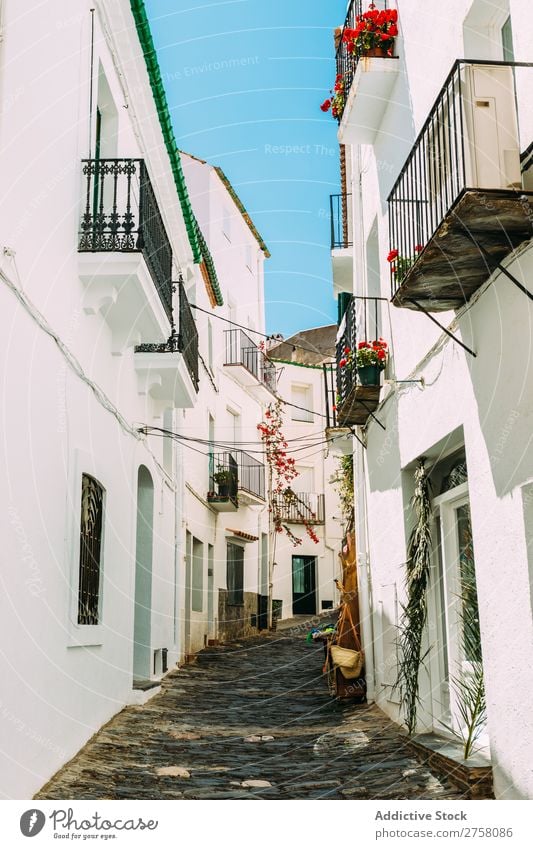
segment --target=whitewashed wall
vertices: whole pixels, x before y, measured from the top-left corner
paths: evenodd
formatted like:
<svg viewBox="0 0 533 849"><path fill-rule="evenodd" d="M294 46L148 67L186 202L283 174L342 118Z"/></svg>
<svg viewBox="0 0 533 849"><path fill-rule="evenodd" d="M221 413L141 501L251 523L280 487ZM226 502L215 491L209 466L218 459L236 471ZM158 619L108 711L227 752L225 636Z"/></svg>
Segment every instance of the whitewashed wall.
<svg viewBox="0 0 533 849"><path fill-rule="evenodd" d="M372 587L372 616L366 631L374 650L375 696L382 709L398 720L398 700L390 685L396 680L396 630L401 602L405 599L404 583L407 535L411 526L412 471L417 457L426 456L433 463L451 437L466 450L488 708L488 733L498 798L529 798L533 797L531 716L529 707L533 694L530 659L532 644L531 482L533 475L531 370L532 304L507 278L498 274L458 317L454 332L477 352L475 360L445 336L423 315L390 307L390 323L383 333L391 343L393 355L391 377L400 380L423 378L425 382L387 386L383 392L383 402L376 414L386 426L386 432L370 421L368 428L368 451L356 450L358 556L361 572L369 558ZM400 73L374 145L349 150L353 168L355 268L354 293L371 294L365 282L367 244L374 222L378 222L382 296L390 297L387 196L454 60L464 57L501 59L500 28L511 11L516 61L532 61L533 25L525 2L454 2L443 5L436 2L425 4L423 15L416 3L398 2L401 35L397 43ZM516 71L521 149L525 150L532 141L531 70ZM421 672L420 730L431 729L430 693L437 683ZM527 285L531 278L532 254L527 244L506 266ZM445 326L454 319L454 313L440 313L438 318ZM358 196L358 174L362 172L361 192Z"/></svg>

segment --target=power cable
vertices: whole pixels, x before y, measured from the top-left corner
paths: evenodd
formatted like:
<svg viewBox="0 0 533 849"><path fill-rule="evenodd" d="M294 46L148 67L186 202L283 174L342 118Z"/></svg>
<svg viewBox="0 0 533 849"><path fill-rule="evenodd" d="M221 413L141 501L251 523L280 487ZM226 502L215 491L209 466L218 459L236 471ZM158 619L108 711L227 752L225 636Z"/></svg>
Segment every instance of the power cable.
<svg viewBox="0 0 533 849"><path fill-rule="evenodd" d="M190 302L191 308L204 313L211 317L215 318L233 326L248 332L253 333L267 340L273 339L273 334L266 334L262 332L233 321L203 308ZM294 343L284 339L280 339L278 344L285 344L290 345L293 349L300 348L300 349L316 355L323 356L323 352L316 349L309 348L299 343L295 344ZM267 352L264 352L266 357L268 358ZM334 361L333 355L330 359Z"/></svg>

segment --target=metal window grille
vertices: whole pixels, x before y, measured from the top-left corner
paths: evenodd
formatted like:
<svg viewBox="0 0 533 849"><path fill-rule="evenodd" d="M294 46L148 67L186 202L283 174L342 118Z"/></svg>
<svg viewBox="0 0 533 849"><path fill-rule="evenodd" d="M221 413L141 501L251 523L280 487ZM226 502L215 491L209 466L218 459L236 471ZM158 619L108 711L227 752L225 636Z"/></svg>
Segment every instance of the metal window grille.
<svg viewBox="0 0 533 849"><path fill-rule="evenodd" d="M78 603L78 625L96 625L99 621L100 583L101 567L101 553L103 522L103 488L96 480L87 474L83 474L82 481L80 536L79 580Z"/></svg>

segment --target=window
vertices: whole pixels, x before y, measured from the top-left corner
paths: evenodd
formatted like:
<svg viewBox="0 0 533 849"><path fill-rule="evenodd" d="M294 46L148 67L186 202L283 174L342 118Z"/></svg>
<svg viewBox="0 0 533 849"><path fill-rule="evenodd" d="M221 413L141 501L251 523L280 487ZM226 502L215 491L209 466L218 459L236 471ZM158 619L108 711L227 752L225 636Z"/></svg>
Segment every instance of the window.
<svg viewBox="0 0 533 849"><path fill-rule="evenodd" d="M253 259L252 245L247 244L245 247L245 263L250 272L254 274Z"/></svg>
<svg viewBox="0 0 533 849"><path fill-rule="evenodd" d="M103 528L103 505L104 489L96 480L87 474L82 474L80 535L79 579L78 600L78 625L95 625L99 624L100 604L102 532Z"/></svg>
<svg viewBox="0 0 533 849"><path fill-rule="evenodd" d="M228 542L227 547L227 576L228 604L233 605L242 605L244 601L244 549L240 546Z"/></svg>
<svg viewBox="0 0 533 849"><path fill-rule="evenodd" d="M301 385L293 384L291 388L291 402L294 406L291 409L291 417L293 421L308 422L313 422L312 403L313 403L312 388L310 385Z"/></svg>
<svg viewBox="0 0 533 849"><path fill-rule="evenodd" d="M511 16L509 15L506 20L501 29L502 51L502 57L504 62L514 62L514 52Z"/></svg>
<svg viewBox="0 0 533 849"><path fill-rule="evenodd" d="M230 211L225 207L222 212L222 231L227 240L231 242L231 216Z"/></svg>
<svg viewBox="0 0 533 849"><path fill-rule="evenodd" d="M213 331L212 324L210 319L208 319L207 330L207 336L208 358L208 366L212 374L214 370L213 353Z"/></svg>
<svg viewBox="0 0 533 849"><path fill-rule="evenodd" d="M191 597L191 607L193 612L203 612L203 574L204 570L203 557L203 543L197 539L193 537L192 546L192 574Z"/></svg>

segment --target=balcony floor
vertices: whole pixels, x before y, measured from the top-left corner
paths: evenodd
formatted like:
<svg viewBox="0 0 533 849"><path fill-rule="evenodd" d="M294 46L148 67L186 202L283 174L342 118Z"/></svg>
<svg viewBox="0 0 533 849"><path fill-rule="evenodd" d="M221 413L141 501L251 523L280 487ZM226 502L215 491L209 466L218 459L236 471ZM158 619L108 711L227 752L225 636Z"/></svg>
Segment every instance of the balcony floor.
<svg viewBox="0 0 533 849"><path fill-rule="evenodd" d="M380 399L381 386L363 385L358 384L353 387L345 401L337 412L337 418L340 426L364 425L370 415L378 407Z"/></svg>
<svg viewBox="0 0 533 849"><path fill-rule="evenodd" d="M467 189L462 192L393 295L392 302L395 306L418 309L409 299L413 298L431 313L461 308L487 280L495 269L517 246L533 237L533 192L519 192L511 190Z"/></svg>

